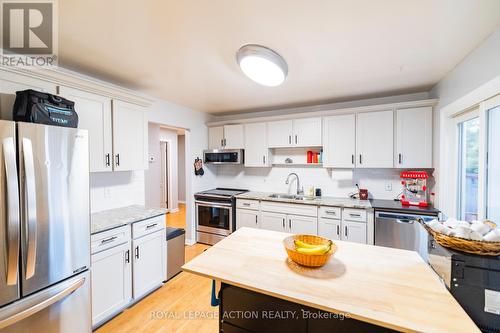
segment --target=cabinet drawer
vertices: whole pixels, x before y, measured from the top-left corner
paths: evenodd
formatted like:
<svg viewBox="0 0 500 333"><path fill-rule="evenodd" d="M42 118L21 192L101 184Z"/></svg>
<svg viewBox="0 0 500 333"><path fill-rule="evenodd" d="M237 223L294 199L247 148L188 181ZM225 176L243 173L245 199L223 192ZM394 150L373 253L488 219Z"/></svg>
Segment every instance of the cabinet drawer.
<svg viewBox="0 0 500 333"><path fill-rule="evenodd" d="M343 220L361 222L366 222L367 218L367 215L366 210L360 209L350 209L344 208L342 214Z"/></svg>
<svg viewBox="0 0 500 333"><path fill-rule="evenodd" d="M254 210L259 210L260 206L259 201L255 200L249 200L241 199L237 199L236 207L239 208Z"/></svg>
<svg viewBox="0 0 500 333"><path fill-rule="evenodd" d="M156 217L137 222L132 225L132 234L134 240L138 238L152 233L165 228L165 215L161 215Z"/></svg>
<svg viewBox="0 0 500 333"><path fill-rule="evenodd" d="M131 235L130 226L126 225L121 227L91 235L91 253L94 254L127 242L130 240Z"/></svg>
<svg viewBox="0 0 500 333"><path fill-rule="evenodd" d="M288 214L293 215L297 215L317 217L318 213L318 208L315 206L304 204L294 204L282 203L266 201L261 201L261 211L280 213Z"/></svg>
<svg viewBox="0 0 500 333"><path fill-rule="evenodd" d="M328 207L322 206L321 208L320 206L318 213L320 218L335 219L341 219L341 208L337 207Z"/></svg>

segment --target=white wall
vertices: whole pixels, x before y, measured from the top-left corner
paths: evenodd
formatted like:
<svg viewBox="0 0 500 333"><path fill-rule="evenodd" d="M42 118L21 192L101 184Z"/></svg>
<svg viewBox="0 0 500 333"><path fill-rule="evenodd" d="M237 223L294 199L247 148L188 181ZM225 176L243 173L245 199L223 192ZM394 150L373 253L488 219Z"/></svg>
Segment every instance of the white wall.
<svg viewBox="0 0 500 333"><path fill-rule="evenodd" d="M186 175L186 171L185 150L185 135L178 135L178 172L177 176L179 180L178 183L178 201L185 203L186 199L186 188L184 180Z"/></svg>
<svg viewBox="0 0 500 333"><path fill-rule="evenodd" d="M144 175L144 171L123 171L121 172L110 172L90 173L90 180L91 212L95 212L137 204L140 205L145 205Z"/></svg>
<svg viewBox="0 0 500 333"><path fill-rule="evenodd" d="M310 186L322 188L322 196L345 197L352 192L356 190L355 186L356 182L362 188L368 188L371 197L378 199L385 199L392 200L399 194L402 189L399 176L400 170L392 169L372 169L336 170L312 167L294 168L283 167L263 168L246 168L242 166L211 166L210 168L217 171L217 186L222 187L232 187L256 191L273 192L287 192L295 194L296 188L296 184L294 180L288 186L284 183L290 171L299 174L301 185L305 187ZM389 191L385 190L386 185L390 185L392 189Z"/></svg>

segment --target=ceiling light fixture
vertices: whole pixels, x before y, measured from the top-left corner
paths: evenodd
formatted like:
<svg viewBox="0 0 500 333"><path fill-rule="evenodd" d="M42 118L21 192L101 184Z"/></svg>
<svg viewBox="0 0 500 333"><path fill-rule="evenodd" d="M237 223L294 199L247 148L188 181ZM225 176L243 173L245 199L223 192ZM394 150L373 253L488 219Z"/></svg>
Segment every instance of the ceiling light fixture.
<svg viewBox="0 0 500 333"><path fill-rule="evenodd" d="M239 65L244 74L254 81L262 85L272 87L281 85L284 81L288 73L288 67L284 58L274 51L264 46L253 44L248 44L241 47L238 51L236 57Z"/></svg>

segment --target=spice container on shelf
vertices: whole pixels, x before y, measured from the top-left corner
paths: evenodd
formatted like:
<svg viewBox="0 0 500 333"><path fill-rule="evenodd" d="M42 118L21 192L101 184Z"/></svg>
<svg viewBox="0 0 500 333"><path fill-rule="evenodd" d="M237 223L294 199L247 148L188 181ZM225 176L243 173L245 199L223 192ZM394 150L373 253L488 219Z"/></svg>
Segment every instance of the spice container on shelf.
<svg viewBox="0 0 500 333"><path fill-rule="evenodd" d="M313 152L311 151L307 151L307 163L313 163Z"/></svg>

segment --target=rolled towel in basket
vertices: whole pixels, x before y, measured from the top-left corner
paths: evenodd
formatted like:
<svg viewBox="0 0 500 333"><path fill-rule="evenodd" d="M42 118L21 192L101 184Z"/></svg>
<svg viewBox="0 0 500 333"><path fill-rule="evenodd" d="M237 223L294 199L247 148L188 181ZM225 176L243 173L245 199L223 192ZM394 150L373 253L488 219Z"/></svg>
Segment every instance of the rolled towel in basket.
<svg viewBox="0 0 500 333"><path fill-rule="evenodd" d="M493 229L484 236L483 239L485 241L496 242L500 242L500 230L498 229Z"/></svg>

